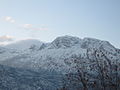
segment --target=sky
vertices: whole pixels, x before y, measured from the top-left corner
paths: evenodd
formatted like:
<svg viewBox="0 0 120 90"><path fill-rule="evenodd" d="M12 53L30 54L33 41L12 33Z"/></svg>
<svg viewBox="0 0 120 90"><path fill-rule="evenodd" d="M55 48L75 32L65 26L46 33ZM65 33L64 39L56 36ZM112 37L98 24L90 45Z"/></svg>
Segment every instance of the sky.
<svg viewBox="0 0 120 90"><path fill-rule="evenodd" d="M10 42L16 40L24 39L29 38L34 38L39 39L42 41L49 42L55 39L56 37L61 36L67 35L76 36L80 38L88 37L95 38L108 41L114 45L115 47L120 48L120 0L0 0L0 42Z"/></svg>

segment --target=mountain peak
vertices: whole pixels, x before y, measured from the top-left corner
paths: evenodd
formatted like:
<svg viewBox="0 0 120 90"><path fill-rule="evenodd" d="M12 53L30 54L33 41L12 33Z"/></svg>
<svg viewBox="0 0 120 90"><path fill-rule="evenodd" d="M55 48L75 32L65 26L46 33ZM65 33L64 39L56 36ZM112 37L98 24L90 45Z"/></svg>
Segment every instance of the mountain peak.
<svg viewBox="0 0 120 90"><path fill-rule="evenodd" d="M81 39L80 39L77 37L70 36L66 35L66 36L57 37L52 43L53 46L57 48L59 48L63 47L64 48L73 46L77 44L80 44Z"/></svg>

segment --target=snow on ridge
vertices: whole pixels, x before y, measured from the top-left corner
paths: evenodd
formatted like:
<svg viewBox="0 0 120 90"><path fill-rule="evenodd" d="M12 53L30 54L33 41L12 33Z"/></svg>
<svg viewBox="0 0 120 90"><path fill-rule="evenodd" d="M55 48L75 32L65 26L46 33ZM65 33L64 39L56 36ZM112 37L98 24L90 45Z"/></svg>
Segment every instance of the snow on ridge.
<svg viewBox="0 0 120 90"><path fill-rule="evenodd" d="M18 43L12 46L16 46L19 52L16 52L16 50L10 51L12 50L7 49L7 50L0 54L0 57L2 62L0 62L1 63L13 66L19 67L32 68L32 69L37 68L37 69L42 68L53 69L62 71L63 70L67 71L70 67L64 63L66 59L70 59L71 60L66 61L68 62L73 59L70 58L73 56L80 57L82 58L80 59L85 59L87 63L88 57L95 59L94 58L94 53L96 49L101 55L101 52L106 55L107 58L110 59L112 58L113 61L120 57L120 53L118 57L118 52L119 50L116 51L116 48L115 48L109 43L108 42L95 39L88 38L80 39L76 37L68 36L64 36L56 38L53 42L49 43L42 43L38 41L34 40L29 40L27 41L31 43L26 43L26 44L25 48L24 45L26 41L23 41L21 45L21 43ZM35 44L36 46L31 47L30 48L31 44L33 45ZM19 51L22 49L24 49L24 51ZM18 48L18 46L20 46L19 50ZM32 43L30 42L32 41ZM103 58L102 56L101 58Z"/></svg>
<svg viewBox="0 0 120 90"><path fill-rule="evenodd" d="M28 49L33 46L41 46L43 42L40 41L35 39L25 39L27 40L23 40L17 41L13 43L9 44L5 46L7 48L19 50L23 50Z"/></svg>
<svg viewBox="0 0 120 90"><path fill-rule="evenodd" d="M115 47L111 45L108 41L104 41L97 39L85 37L86 38L81 39L78 37L70 36L66 35L64 36L58 37L51 42L49 43L45 43L40 41L36 39L29 39L17 41L13 43L7 44L9 45L3 45L5 46L3 47L10 48L21 50L29 49L31 46L36 46L40 48L41 49L45 48L49 48L53 49L51 48L57 48L55 49L60 48L65 48L63 49L67 48L70 48L74 46L76 47L89 48L93 47L95 48L99 48L100 46L104 46L108 48L107 46L109 46L109 48L115 48ZM42 44L42 48L41 46Z"/></svg>

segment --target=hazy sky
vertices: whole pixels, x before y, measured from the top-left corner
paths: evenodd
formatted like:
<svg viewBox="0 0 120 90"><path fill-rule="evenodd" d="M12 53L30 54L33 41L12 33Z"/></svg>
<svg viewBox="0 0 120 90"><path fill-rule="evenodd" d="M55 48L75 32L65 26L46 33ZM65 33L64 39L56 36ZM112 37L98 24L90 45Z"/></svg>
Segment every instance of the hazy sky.
<svg viewBox="0 0 120 90"><path fill-rule="evenodd" d="M60 36L64 35L68 35L77 36L81 38L87 37L98 38L96 39L106 40L110 42L115 46L120 48L120 0L0 0L0 41L4 42L5 40L7 41L11 41L14 39L34 38L38 38L43 41L51 41L57 37Z"/></svg>

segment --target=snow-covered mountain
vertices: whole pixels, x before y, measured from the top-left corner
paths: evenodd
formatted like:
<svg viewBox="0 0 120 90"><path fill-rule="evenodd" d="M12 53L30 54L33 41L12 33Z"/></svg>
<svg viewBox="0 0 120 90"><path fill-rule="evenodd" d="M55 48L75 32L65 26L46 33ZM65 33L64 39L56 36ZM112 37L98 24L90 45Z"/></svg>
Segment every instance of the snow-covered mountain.
<svg viewBox="0 0 120 90"><path fill-rule="evenodd" d="M97 77L101 77L103 76L99 73L102 73L102 69L105 74L105 80L108 80L107 77L111 78L115 78L116 68L117 66L117 75L120 76L120 71L119 73L120 67L120 50L116 48L107 41L97 40L99 39L87 38L81 39L77 37L69 36L63 36L57 38L53 41L50 43L45 43L34 40L21 41L14 44L8 45L3 48L0 48L0 64L9 66L15 68L28 69L36 72L40 72L41 70L42 69L47 70L51 72L53 71L58 72L63 74L76 73L80 69L82 73L81 74L87 73L85 77L84 75L85 78L89 78L89 83L92 81L96 81L100 78Z"/></svg>
<svg viewBox="0 0 120 90"><path fill-rule="evenodd" d="M59 83L61 78L60 75L61 74L58 74L44 70L39 71L41 72L36 72L29 70L22 69L9 67L8 66L0 65L0 90L55 90L59 87L60 87Z"/></svg>
<svg viewBox="0 0 120 90"><path fill-rule="evenodd" d="M17 41L13 43L5 45L5 48L19 50L24 50L37 46L35 47L40 47L41 46L43 42L39 41L40 40L30 39L25 39L27 40L23 40Z"/></svg>
<svg viewBox="0 0 120 90"><path fill-rule="evenodd" d="M119 59L119 53L117 52L118 50L108 42L90 38L79 39L78 37L68 36L64 36L56 38L54 41L53 41L50 43L41 43L40 41L34 40L26 40L20 41L16 43L8 45L5 47L4 48L8 50L2 54L0 54L1 61L2 61L1 63L18 67L23 67L32 68L32 69L36 68L38 69L42 67L43 68L56 69L61 70L65 70L70 68L67 64L66 66L65 59L67 58L71 58L71 56L75 55L79 56L80 54L81 58L87 58L87 55L88 53L90 58L96 49L97 50L103 52L106 56L107 58L112 59L116 59L111 61L113 62L117 59ZM13 53L11 52L16 52L17 49L17 53ZM100 54L99 52L98 54Z"/></svg>

